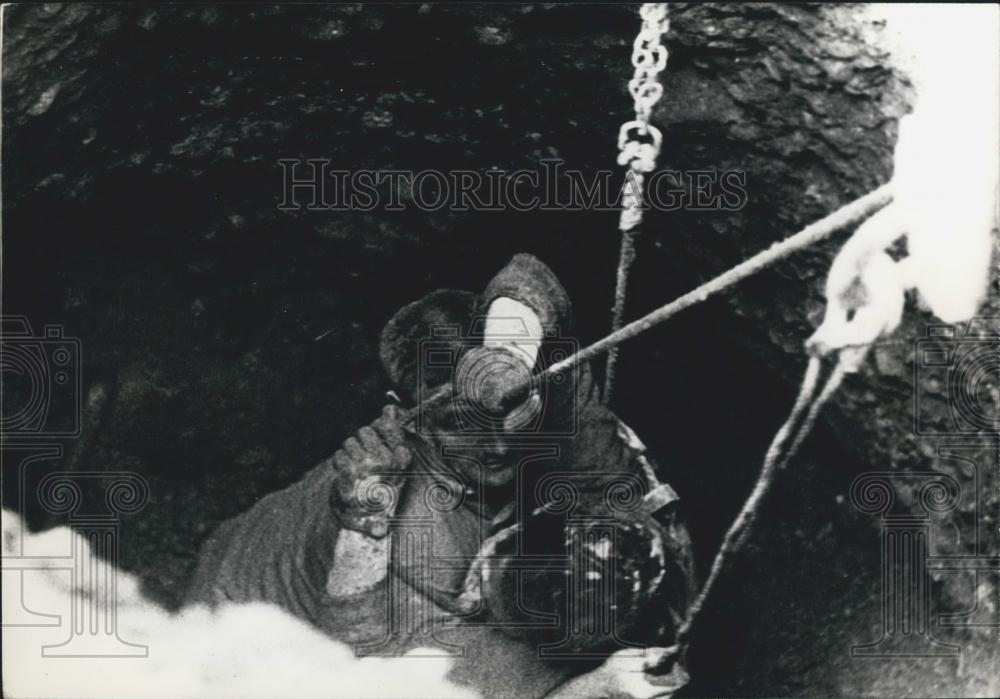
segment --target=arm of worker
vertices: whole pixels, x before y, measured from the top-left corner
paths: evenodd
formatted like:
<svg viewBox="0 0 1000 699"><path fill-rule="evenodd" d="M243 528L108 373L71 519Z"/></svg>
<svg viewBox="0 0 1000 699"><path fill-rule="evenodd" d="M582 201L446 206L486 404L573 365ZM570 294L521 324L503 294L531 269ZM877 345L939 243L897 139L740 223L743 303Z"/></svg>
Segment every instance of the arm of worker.
<svg viewBox="0 0 1000 699"><path fill-rule="evenodd" d="M393 502L388 491L400 485L393 475L408 468L411 453L403 444L396 408L387 407L380 418L348 439L335 455L319 464L293 485L266 496L246 512L222 523L203 544L195 577L186 598L188 603L206 603L263 601L276 604L305 619L318 619L329 596L345 596L376 585L386 575L385 536L390 511L377 505Z"/></svg>
<svg viewBox="0 0 1000 699"><path fill-rule="evenodd" d="M402 425L402 415L396 405L386 405L380 417L347 439L333 457L334 472L330 498L331 509L343 527L380 540L388 533L388 522L402 482L402 474L410 465L412 454L406 443Z"/></svg>
<svg viewBox="0 0 1000 699"><path fill-rule="evenodd" d="M276 604L304 619L314 618L323 603L323 587L340 528L329 506L329 494L333 486L334 470L332 460L326 460L311 470L299 481L280 491L267 495L248 510L220 524L201 546L196 573L185 597L186 604L240 603L258 601Z"/></svg>

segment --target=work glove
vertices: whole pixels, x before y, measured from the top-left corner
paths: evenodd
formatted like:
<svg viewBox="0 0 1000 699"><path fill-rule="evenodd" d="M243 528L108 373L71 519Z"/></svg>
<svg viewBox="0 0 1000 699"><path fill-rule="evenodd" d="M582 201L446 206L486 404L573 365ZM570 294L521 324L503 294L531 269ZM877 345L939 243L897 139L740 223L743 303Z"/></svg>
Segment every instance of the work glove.
<svg viewBox="0 0 1000 699"><path fill-rule="evenodd" d="M335 515L343 527L360 532L375 538L384 538L388 532L388 521L394 512L403 473L411 463L412 453L405 443L401 414L395 405L387 405L380 416L369 426L363 427L353 436L347 439L333 457L335 472L330 499Z"/></svg>

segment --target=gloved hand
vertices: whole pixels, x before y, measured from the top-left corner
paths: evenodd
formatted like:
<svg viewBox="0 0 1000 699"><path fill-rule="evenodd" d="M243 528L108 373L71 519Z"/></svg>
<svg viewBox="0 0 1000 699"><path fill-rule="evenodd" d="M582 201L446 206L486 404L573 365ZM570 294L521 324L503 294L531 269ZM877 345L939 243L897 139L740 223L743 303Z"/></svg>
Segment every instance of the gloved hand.
<svg viewBox="0 0 1000 699"><path fill-rule="evenodd" d="M413 454L405 444L401 417L395 405L388 405L383 410L383 414L369 426L362 427L355 436L348 438L334 456L335 475L330 500L336 517L344 528L359 531L375 538L383 538L388 532L388 519L393 514L402 480L401 474L409 466Z"/></svg>

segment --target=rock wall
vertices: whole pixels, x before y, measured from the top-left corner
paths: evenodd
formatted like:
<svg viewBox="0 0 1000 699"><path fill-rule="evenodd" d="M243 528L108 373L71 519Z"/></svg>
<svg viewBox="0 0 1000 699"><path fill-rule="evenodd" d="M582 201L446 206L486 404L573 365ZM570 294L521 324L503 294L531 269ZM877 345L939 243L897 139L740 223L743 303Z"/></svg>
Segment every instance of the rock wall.
<svg viewBox="0 0 1000 699"><path fill-rule="evenodd" d="M126 525L121 560L163 604L176 604L192 567L197 544L212 527L331 453L348 432L376 415L385 385L374 351L380 328L396 307L435 287L477 288L516 251L533 251L556 269L574 300L579 341L593 341L607 330L618 244L615 212L424 212L404 201L404 211L281 211L281 158L325 157L340 169L538 168L541 158L560 158L583 173L613 166L618 125L630 115L628 51L639 22L633 5L422 6L18 6L5 8L3 70L4 313L25 313L37 326L56 322L82 341L85 407L81 439L67 442L64 467L137 471L150 481L152 500ZM798 461L780 477L749 548L716 597L692 663L703 668L701 693L894 693L908 676L916 693L976 693L995 677L989 630L949 629L970 653L961 672L949 661L857 667L848 646L868 641L879 630L879 520L851 507L849 485L860 472L941 470L973 491L934 533L933 550L942 555L996 552L997 534L984 515L997 510L995 448L980 440L959 460L939 456L936 443L914 432L914 389L932 427L951 419L947 391L920 371L913 343L931 317L912 309L900 330L839 393ZM880 29L857 6L673 4L665 93L652 118L666 133L660 165L673 170L744 170L748 200L742 210L652 212L639 244L626 315L636 317L889 179L897 120L907 111L912 92L880 47ZM753 481L764 449L788 408L805 363L801 343L821 317L823 280L836 240L796 256L634 341L622 352L615 406L649 444L687 505L700 561L706 563ZM945 611L976 598L995 605L995 579L943 574L935 591Z"/></svg>

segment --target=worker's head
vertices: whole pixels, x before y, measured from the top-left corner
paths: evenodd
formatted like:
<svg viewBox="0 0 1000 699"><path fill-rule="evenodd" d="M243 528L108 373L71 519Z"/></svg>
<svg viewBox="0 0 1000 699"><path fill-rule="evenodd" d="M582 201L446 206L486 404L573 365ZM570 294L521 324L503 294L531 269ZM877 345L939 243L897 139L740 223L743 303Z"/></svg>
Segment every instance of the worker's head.
<svg viewBox="0 0 1000 699"><path fill-rule="evenodd" d="M514 453L519 436L531 430L541 416L541 399L537 391L531 391L531 371L522 360L504 347L469 346L462 354L455 369L451 396L447 402L424 411L421 429L440 449L440 455L460 473L468 485L474 487L493 487L512 483L519 468L519 452Z"/></svg>
<svg viewBox="0 0 1000 699"><path fill-rule="evenodd" d="M538 390L532 390L530 366L512 350L504 346L482 346L480 337L466 334L470 317L463 324L455 322L471 309L464 293L441 290L403 308L388 324L382 336L381 355L389 376L406 403L417 406L418 413L413 428L439 449L440 455L471 486L503 486L513 480L519 464L509 455L509 442L525 432L536 431L542 416L542 401ZM452 390L446 399L428 404L424 402L443 388Z"/></svg>

